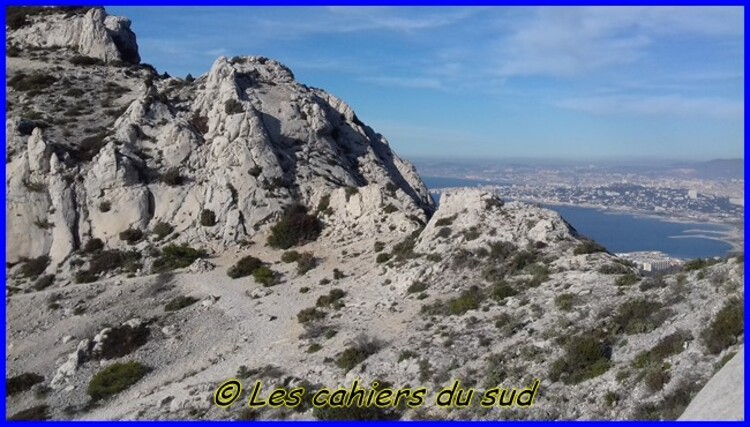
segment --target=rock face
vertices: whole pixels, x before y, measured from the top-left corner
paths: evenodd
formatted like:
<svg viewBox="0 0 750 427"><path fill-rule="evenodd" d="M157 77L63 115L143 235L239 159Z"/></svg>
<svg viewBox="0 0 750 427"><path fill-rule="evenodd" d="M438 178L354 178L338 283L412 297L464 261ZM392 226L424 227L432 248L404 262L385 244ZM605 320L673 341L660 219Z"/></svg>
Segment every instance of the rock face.
<svg viewBox="0 0 750 427"><path fill-rule="evenodd" d="M434 204L412 165L395 155L384 138L362 123L346 104L323 91L296 83L291 71L278 62L261 57L219 58L208 73L192 82L158 76L147 68L69 67L46 74L57 80L40 96L64 103L77 102L65 94L89 89L82 81L97 79L103 86L130 93L115 102L123 109L103 117L94 112L77 128L98 126L96 135L60 133L37 126L29 137L22 133L27 104L49 117L65 113L29 97L29 91L15 89L10 97L22 105L11 110L6 118L7 144L15 152L8 164L7 233L25 244L7 247L8 261L49 255L55 265L88 240L99 238L109 247L124 247L118 235L129 228L148 231L159 223L169 223L179 235L176 243L200 243L216 250L253 237L262 227L272 224L288 204L301 203L313 211L322 200L329 201L333 213L324 219L333 228L347 228L353 223L370 223L371 234L383 227L414 228L430 215ZM105 61L138 62L137 47L127 19L108 16L100 8L70 17L50 14L37 18L30 25L11 32L8 42L24 48L62 46ZM401 212L377 227L368 215L389 203ZM215 223L203 225L200 218L206 210L214 213ZM9 77L18 76L17 58L9 58ZM62 59L69 58L64 50L55 52Z"/></svg>
<svg viewBox="0 0 750 427"><path fill-rule="evenodd" d="M304 405L296 409L222 410L211 403L215 387L226 379L263 380L264 388L305 386L310 393L318 387L349 387L354 379L401 387L425 386L430 392L422 408L353 409L346 417L422 419L675 419L721 363L743 345L743 257L702 263L665 277L641 277L635 267L583 237L555 212L530 204L506 201L491 191L464 189L445 193L437 209L412 165L395 155L384 138L362 123L346 104L323 91L297 83L289 68L263 57L219 58L205 75L190 81L159 75L151 66L137 65L137 48L126 19L106 16L102 9L38 9L8 26L6 149L6 325L8 381L44 377L42 383L5 399L9 414L42 411L32 394L45 392L44 408L51 419L330 419L338 414ZM540 379L540 391L533 408L438 408L433 394L457 379L480 392L493 387L525 387ZM106 366L127 373L127 388L93 405L88 391L92 380ZM716 378L739 375L737 355ZM305 234L287 245L270 244L277 235Z"/></svg>
<svg viewBox="0 0 750 427"><path fill-rule="evenodd" d="M121 61L132 64L138 64L140 60L135 35L130 29L130 22L127 18L121 17L107 16L103 8L90 8L87 12L70 16L66 13L56 14L39 19L9 35L9 42L19 48L33 47L42 48L63 47L72 49L83 55L99 59L106 62Z"/></svg>
<svg viewBox="0 0 750 427"><path fill-rule="evenodd" d="M739 350L723 368L716 373L696 396L678 420L682 421L740 421L744 420L744 345Z"/></svg>

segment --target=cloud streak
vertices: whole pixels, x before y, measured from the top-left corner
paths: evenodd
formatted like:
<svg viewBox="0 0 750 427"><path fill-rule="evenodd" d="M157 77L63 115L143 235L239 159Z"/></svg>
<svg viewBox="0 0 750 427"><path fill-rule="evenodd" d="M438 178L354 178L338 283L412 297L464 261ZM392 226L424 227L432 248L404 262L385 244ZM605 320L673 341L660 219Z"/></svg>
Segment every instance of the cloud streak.
<svg viewBox="0 0 750 427"><path fill-rule="evenodd" d="M742 120L744 116L744 106L742 102L718 98L688 98L683 96L674 95L670 96L604 96L563 99L552 103L555 107L597 115L625 115L656 116L661 115L724 119L729 120Z"/></svg>

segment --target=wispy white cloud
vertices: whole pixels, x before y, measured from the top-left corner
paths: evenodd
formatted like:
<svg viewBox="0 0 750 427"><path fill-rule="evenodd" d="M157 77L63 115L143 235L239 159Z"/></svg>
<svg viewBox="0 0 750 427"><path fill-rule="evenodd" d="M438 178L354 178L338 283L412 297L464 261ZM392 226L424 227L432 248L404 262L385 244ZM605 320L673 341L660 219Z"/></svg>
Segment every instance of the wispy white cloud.
<svg viewBox="0 0 750 427"><path fill-rule="evenodd" d="M534 8L531 16L518 22L509 36L498 44L498 72L502 75L538 75L562 77L577 77L604 68L637 62L656 38L677 35L691 35L712 36L743 35L742 9L722 7L587 7L562 8Z"/></svg>
<svg viewBox="0 0 750 427"><path fill-rule="evenodd" d="M444 89L443 83L440 79L427 77L366 77L359 80L363 82L371 83L383 86L397 87L421 89Z"/></svg>
<svg viewBox="0 0 750 427"><path fill-rule="evenodd" d="M649 116L658 115L686 116L702 118L713 118L737 120L742 120L744 113L744 107L743 102L719 98L690 98L682 96L674 95L670 96L602 96L565 99L552 102L556 107L598 115L645 115Z"/></svg>

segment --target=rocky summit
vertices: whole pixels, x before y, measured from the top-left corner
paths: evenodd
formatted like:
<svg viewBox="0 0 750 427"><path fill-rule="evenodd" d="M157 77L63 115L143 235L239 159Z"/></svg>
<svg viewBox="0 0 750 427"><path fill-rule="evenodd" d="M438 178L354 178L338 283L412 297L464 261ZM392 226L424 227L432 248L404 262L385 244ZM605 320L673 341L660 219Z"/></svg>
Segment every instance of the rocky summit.
<svg viewBox="0 0 750 427"><path fill-rule="evenodd" d="M642 277L636 268L578 233L557 213L474 188L445 193L437 207L413 166L393 153L386 139L361 121L347 104L324 91L297 82L291 70L274 60L258 56L220 57L202 77L174 78L142 63L128 18L109 16L103 8L33 7L7 9L6 79L6 413L14 419L677 419L702 387L743 344L743 257L687 263L683 271L668 276ZM426 388L423 404L359 407L312 406L309 397L322 388L350 387L358 379L372 389ZM530 387L539 380L532 408L478 404L483 390ZM305 398L297 405L248 407L249 392L259 379L264 397L274 388L303 389ZM478 393L465 407L443 408L432 397L455 380ZM217 408L215 390L227 379L240 380L246 392L232 408Z"/></svg>

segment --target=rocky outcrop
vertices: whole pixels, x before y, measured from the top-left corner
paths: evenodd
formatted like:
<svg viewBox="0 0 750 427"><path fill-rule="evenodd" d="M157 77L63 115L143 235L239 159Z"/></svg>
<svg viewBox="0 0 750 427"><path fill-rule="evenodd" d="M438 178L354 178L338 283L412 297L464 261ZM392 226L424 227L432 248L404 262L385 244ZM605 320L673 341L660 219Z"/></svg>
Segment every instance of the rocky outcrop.
<svg viewBox="0 0 750 427"><path fill-rule="evenodd" d="M60 47L69 48L83 55L99 59L106 62L121 61L132 64L138 64L140 60L135 34L130 30L130 22L127 18L108 16L103 8L90 8L86 13L69 16L65 13L54 14L28 18L33 20L31 23L11 33L8 38L9 42L21 50L26 47L47 48Z"/></svg>
<svg viewBox="0 0 750 427"><path fill-rule="evenodd" d="M14 111L8 114L8 144L27 154L12 157L8 166L9 206L9 230L20 230L19 240L38 242L7 249L10 262L49 254L55 265L87 240L98 238L111 248L127 246L118 236L127 229L149 230L159 223L169 223L179 235L177 243L199 244L217 251L251 237L274 222L287 206L300 203L313 211L323 202L327 209L323 219L331 230L349 230L358 223L369 235L391 229L413 229L426 222L433 208L432 200L412 165L395 155L384 138L362 123L346 104L323 91L297 83L291 70L276 61L261 57L218 58L207 74L191 82L146 73L145 80L122 79L118 69L76 67L62 72L58 79L98 72L103 84L125 86L134 96L116 118L93 118L88 127L110 122L96 137L73 138L37 127L28 138L22 134ZM33 46L74 45L80 52L109 61L129 55L123 47L135 47L127 19L108 16L97 8L69 18L52 14L37 18L32 24L10 33L14 41ZM29 201L28 181L43 183ZM216 220L208 225L200 220L209 211ZM397 213L385 216L380 209L387 206ZM30 232L39 221L47 226ZM25 94L11 91L22 100Z"/></svg>

